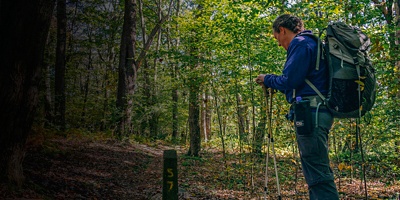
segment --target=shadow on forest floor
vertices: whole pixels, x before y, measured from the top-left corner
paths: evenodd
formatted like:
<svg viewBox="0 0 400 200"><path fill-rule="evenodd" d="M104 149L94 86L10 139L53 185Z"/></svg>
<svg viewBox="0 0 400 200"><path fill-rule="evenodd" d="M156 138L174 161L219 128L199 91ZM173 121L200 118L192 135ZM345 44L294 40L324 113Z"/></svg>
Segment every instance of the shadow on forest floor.
<svg viewBox="0 0 400 200"><path fill-rule="evenodd" d="M245 160L241 162L238 155L229 154L225 165L220 152L209 149L204 151L201 158L188 157L183 154L186 150L181 147L164 145L158 142L151 145L124 143L112 140L72 139L57 137L58 138L47 139L37 144L30 143L24 163L24 170L26 178L26 184L18 190L7 188L4 184L0 184L0 199L152 199L161 199L162 187L162 158L163 150L174 148L178 150L179 162L178 160L179 193L180 199L263 199L264 170L266 166L261 161L254 164ZM280 178L282 190L282 199L296 199L295 188L297 189L298 199L308 199L305 182L301 178L301 172L297 169L299 178L296 184L292 171L296 170L290 158L278 158L278 165L280 169ZM396 194L400 191L400 181L385 185L384 180L368 180L369 195L374 199L394 199ZM361 199L364 193L360 188L360 180L351 181L341 178L340 192L343 199ZM276 199L275 177L270 177L269 185L271 194L270 199Z"/></svg>

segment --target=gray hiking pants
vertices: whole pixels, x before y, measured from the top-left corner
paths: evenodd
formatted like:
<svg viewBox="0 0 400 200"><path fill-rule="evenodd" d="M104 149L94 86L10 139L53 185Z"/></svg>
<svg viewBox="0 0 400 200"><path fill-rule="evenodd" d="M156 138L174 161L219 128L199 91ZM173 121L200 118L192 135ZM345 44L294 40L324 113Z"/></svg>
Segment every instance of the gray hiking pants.
<svg viewBox="0 0 400 200"><path fill-rule="evenodd" d="M306 133L301 135L297 133L296 135L299 148L303 173L309 188L309 192L310 200L338 200L339 198L337 189L334 180L333 172L330 167L330 163L328 155L328 134L333 122L333 118L329 112L318 112L318 127L315 127L316 121L315 123L316 115L313 111L312 116L314 130L310 133Z"/></svg>

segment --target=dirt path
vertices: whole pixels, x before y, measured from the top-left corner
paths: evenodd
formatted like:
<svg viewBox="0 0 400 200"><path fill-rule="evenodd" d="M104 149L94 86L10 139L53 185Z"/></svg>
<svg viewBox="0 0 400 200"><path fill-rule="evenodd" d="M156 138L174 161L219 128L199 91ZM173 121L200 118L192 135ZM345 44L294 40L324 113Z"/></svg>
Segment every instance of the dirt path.
<svg viewBox="0 0 400 200"><path fill-rule="evenodd" d="M184 156L184 150L177 147L166 146L161 143L154 143L150 145L123 143L111 140L97 141L80 138L69 139L61 138L55 139L43 139L39 142L30 144L24 163L26 182L22 189L18 190L7 188L0 181L0 199L96 199L157 200L162 199L162 155L164 150L174 148L178 151L179 193L180 199L202 200L229 199L259 199L263 197L264 176L263 171L264 167L261 162L254 165L254 176L255 188L252 188L250 172L246 162L239 163L240 157L234 154L229 155L227 166L226 168L220 152L209 149L204 150L201 158L195 158ZM308 199L304 180L295 183L290 175L291 165L290 159L281 158L279 163L281 168L289 171L281 170L281 188L284 199L295 199L294 186L298 189L297 199ZM400 182L387 185L387 181L375 178L368 181L369 195L375 199L397 199L396 195L400 192ZM341 199L362 199L361 183L356 180L352 181L342 178L340 185ZM269 186L273 200L275 182L271 179Z"/></svg>
<svg viewBox="0 0 400 200"><path fill-rule="evenodd" d="M61 139L53 139L39 146L30 147L25 159L24 164L25 176L28 178L22 190L18 191L12 191L6 188L2 185L0 188L0 199L17 199L21 198L26 199L157 199L161 197L162 169L162 151L169 147L161 146L151 148L144 145L121 144L120 142L110 141L95 142L93 141L84 141Z"/></svg>

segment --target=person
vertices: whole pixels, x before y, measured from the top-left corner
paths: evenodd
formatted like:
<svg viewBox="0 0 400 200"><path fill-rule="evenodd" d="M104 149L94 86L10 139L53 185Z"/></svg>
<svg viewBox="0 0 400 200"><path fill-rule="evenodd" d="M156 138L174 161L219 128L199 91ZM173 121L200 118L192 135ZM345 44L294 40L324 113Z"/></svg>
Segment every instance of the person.
<svg viewBox="0 0 400 200"><path fill-rule="evenodd" d="M328 155L328 134L333 122L333 118L329 111L322 105L322 100L304 80L308 79L322 94L326 95L328 91L328 68L326 63L322 61L318 64L320 69L316 68L316 63L318 48L316 39L306 35L313 32L304 29L303 21L296 16L285 14L277 17L273 24L273 34L279 45L283 47L287 52L285 64L281 75L271 74L259 74L255 81L260 85L264 84L265 87L280 91L284 93L288 102L292 104L299 98L310 101L310 109L313 129L305 133L302 130L301 134L296 128L296 136L299 149L303 173L308 184L309 196L311 200L337 200L339 197L335 182ZM318 122L314 121L318 118Z"/></svg>

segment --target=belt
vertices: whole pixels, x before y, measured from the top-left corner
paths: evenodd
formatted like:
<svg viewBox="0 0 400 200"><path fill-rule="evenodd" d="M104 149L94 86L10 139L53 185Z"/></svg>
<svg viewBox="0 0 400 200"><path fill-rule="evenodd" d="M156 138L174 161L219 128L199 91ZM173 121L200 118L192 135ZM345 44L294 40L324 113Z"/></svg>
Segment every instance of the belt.
<svg viewBox="0 0 400 200"><path fill-rule="evenodd" d="M311 101L310 102L310 107L316 108L316 106L317 108L319 103L321 108L323 105L324 107L324 103L322 99L317 95L313 96L306 96L301 98L304 99Z"/></svg>

